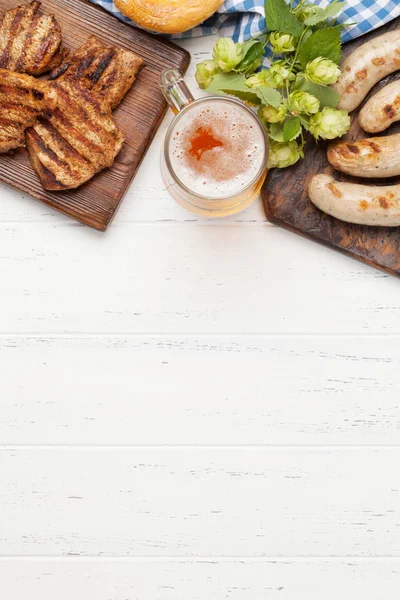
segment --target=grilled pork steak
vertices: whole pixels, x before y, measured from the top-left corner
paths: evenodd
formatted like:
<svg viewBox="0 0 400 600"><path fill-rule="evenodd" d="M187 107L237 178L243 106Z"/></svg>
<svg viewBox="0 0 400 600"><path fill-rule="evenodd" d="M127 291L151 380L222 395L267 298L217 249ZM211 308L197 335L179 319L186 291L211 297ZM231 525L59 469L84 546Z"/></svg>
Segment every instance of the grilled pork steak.
<svg viewBox="0 0 400 600"><path fill-rule="evenodd" d="M44 188L55 191L76 188L92 178L97 172L112 165L124 142L124 135L115 124L108 102L100 96L89 91L79 82L68 78L52 83L58 95L58 104L51 117L38 120L35 125L26 132L27 148L32 165L39 177Z"/></svg>
<svg viewBox="0 0 400 600"><path fill-rule="evenodd" d="M111 111L118 106L134 82L136 75L144 65L143 60L131 52L117 47L106 45L93 35L87 42L50 74L50 79L54 81L54 86L58 96L58 106L50 118L40 119L26 134L27 148L31 162L45 189L54 191L76 188L90 179L98 172L112 165L124 142L124 136L114 122Z"/></svg>
<svg viewBox="0 0 400 600"><path fill-rule="evenodd" d="M41 3L37 0L0 14L0 68L6 69L17 72L37 76L49 71L59 65L67 55L67 51L62 45L61 29L53 15L39 15L39 10Z"/></svg>
<svg viewBox="0 0 400 600"><path fill-rule="evenodd" d="M33 125L40 115L50 115L57 102L57 95L53 84L39 81L32 77L0 69L0 154L25 144L25 130Z"/></svg>
<svg viewBox="0 0 400 600"><path fill-rule="evenodd" d="M106 45L94 36L91 36L86 43L73 53L57 68L51 72L50 79L64 80L68 78L78 81L90 90L104 96L107 100L112 109L116 108L120 103L133 84L137 74L144 66L143 60L130 51L118 47Z"/></svg>

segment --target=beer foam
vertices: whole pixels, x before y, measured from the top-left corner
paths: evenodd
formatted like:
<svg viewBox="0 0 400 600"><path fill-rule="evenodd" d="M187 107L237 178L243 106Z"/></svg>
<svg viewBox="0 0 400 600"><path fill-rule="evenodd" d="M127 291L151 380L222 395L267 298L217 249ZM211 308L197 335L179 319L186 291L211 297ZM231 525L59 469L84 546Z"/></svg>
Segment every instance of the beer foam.
<svg viewBox="0 0 400 600"><path fill-rule="evenodd" d="M195 105L178 119L170 139L169 152L172 168L178 180L195 194L213 199L224 198L241 193L258 175L265 163L265 137L255 117L239 105L218 100Z"/></svg>

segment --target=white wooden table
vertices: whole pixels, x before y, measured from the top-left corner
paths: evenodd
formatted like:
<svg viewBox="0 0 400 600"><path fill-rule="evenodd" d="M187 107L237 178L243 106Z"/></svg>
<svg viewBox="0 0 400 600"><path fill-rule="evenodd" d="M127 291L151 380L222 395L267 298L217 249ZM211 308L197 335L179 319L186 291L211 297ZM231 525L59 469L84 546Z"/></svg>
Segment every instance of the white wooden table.
<svg viewBox="0 0 400 600"><path fill-rule="evenodd" d="M0 188L0 597L5 600L372 600L397 598L400 582L400 286L399 281L268 224L259 201L240 216L210 222L182 210L166 193L159 172L160 146L171 118L168 114L115 221L106 235L92 231L5 187ZM194 63L209 55L213 39L184 43L195 55L188 82L194 87Z"/></svg>

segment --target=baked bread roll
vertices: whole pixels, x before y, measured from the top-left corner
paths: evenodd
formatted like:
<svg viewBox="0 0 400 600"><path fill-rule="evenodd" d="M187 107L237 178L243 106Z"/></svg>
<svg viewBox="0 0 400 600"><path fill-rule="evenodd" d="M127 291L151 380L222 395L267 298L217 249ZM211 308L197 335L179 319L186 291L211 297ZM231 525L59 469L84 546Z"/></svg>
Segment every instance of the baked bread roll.
<svg viewBox="0 0 400 600"><path fill-rule="evenodd" d="M155 32L172 34L184 32L198 25L208 18L223 4L223 0L114 0L117 7L123 14L130 18L142 27Z"/></svg>

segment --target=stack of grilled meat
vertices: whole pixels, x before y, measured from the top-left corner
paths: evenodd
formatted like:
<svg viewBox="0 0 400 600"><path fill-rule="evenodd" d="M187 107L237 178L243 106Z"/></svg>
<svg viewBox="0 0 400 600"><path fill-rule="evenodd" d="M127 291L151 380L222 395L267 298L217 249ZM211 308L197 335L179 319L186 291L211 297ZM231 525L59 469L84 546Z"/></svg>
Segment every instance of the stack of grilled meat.
<svg viewBox="0 0 400 600"><path fill-rule="evenodd" d="M134 82L137 74L143 66L143 59L124 49L106 45L94 36L75 52L70 54L63 45L60 26L53 15L39 14L40 4L37 0L0 14L0 154L26 145L30 161L46 190L63 190L75 188L86 182L103 169L112 165L124 142L124 135L114 121L112 112L120 103ZM51 73L46 81L35 79L45 73Z"/></svg>

